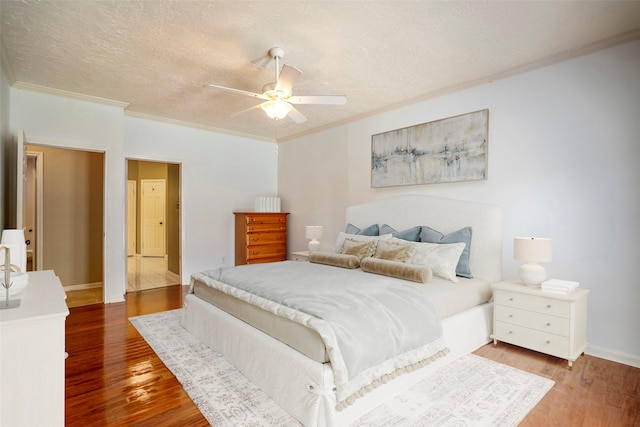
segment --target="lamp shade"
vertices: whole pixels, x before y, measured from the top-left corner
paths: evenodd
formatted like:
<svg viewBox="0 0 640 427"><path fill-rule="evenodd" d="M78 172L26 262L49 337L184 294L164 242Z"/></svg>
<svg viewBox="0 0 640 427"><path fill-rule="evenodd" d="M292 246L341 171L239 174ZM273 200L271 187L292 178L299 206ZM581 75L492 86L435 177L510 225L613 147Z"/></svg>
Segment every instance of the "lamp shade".
<svg viewBox="0 0 640 427"><path fill-rule="evenodd" d="M25 272L26 270L27 259L25 237L23 229L4 229L0 240L0 244L9 248L10 252L11 263L19 267L20 271ZM4 258L0 261L4 263Z"/></svg>
<svg viewBox="0 0 640 427"><path fill-rule="evenodd" d="M550 262L552 259L552 238L524 237L516 237L514 240L514 258L518 260L530 262Z"/></svg>
<svg viewBox="0 0 640 427"><path fill-rule="evenodd" d="M305 229L305 236L307 239L316 240L321 239L323 235L323 226L306 226Z"/></svg>

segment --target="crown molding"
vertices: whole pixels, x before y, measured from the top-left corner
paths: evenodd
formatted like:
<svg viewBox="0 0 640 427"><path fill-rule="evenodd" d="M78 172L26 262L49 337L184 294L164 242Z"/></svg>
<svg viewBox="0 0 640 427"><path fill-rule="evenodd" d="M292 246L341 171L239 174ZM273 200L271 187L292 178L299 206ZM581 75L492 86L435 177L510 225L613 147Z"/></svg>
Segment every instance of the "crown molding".
<svg viewBox="0 0 640 427"><path fill-rule="evenodd" d="M12 86L14 88L26 90L57 96L105 105L125 109L129 106L129 103L110 99L63 90L48 87L24 82L20 81L16 81Z"/></svg>
<svg viewBox="0 0 640 427"><path fill-rule="evenodd" d="M225 134L240 137L256 140L260 140L273 143L277 142L275 139L257 135L239 132L236 132L221 128L185 121L142 113L129 110L124 111L125 116L170 124L184 127L188 127L207 131Z"/></svg>

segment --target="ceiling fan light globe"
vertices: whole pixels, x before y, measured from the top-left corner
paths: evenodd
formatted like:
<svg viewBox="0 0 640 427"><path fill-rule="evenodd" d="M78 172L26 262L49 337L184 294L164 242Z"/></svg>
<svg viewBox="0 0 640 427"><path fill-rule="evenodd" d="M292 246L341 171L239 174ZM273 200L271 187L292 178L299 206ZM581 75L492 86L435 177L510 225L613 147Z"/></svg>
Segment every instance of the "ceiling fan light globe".
<svg viewBox="0 0 640 427"><path fill-rule="evenodd" d="M274 100L270 101L267 101L260 104L261 109L272 119L278 120L286 117L293 107L289 103L279 100Z"/></svg>

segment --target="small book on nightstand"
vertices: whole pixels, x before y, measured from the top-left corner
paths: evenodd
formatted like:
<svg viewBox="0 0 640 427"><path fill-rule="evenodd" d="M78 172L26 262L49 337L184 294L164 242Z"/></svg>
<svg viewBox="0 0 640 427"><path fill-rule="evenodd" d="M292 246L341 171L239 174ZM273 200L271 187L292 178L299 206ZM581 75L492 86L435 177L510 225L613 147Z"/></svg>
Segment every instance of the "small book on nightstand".
<svg viewBox="0 0 640 427"><path fill-rule="evenodd" d="M551 279L546 281L541 284L541 291L544 292L554 293L566 295L570 293L579 286L579 283L574 281L561 280L557 279Z"/></svg>

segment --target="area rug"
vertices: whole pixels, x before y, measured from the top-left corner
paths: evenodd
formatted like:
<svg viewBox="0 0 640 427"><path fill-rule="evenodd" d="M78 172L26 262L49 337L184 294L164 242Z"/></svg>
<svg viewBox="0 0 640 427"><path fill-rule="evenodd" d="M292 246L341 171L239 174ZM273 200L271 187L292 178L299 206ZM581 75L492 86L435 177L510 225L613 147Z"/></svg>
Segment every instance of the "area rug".
<svg viewBox="0 0 640 427"><path fill-rule="evenodd" d="M355 421L352 425L361 427L376 426L516 426L551 388L553 381L472 354L468 354L441 368L408 390ZM167 367L173 373L209 423L214 426L300 426L299 422L290 416L225 360L223 356L207 346L180 326L181 309L130 318L131 322Z"/></svg>

